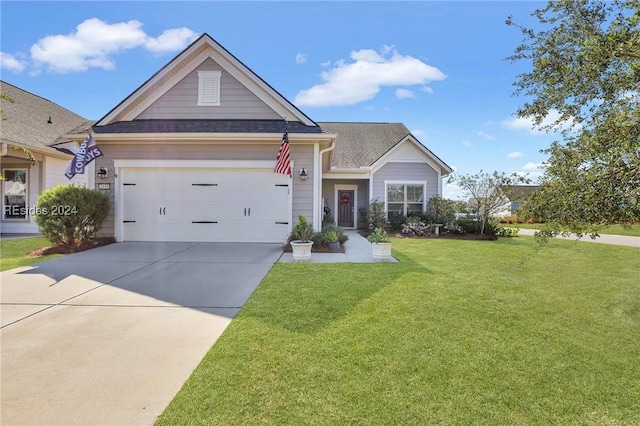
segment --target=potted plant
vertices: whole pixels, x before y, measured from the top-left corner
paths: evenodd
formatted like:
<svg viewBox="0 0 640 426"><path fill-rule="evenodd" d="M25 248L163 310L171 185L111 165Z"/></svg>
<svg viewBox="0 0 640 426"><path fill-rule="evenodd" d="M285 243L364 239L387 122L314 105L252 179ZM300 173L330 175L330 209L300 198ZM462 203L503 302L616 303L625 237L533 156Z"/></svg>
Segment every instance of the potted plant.
<svg viewBox="0 0 640 426"><path fill-rule="evenodd" d="M313 239L315 232L312 225L308 223L308 222L304 216L300 215L298 218L298 222L293 229L290 239L290 244L292 248L294 261L308 261L311 257L311 250L313 243L312 239Z"/></svg>
<svg viewBox="0 0 640 426"><path fill-rule="evenodd" d="M333 230L327 230L326 232L325 230L323 237L324 241L327 245L328 248L332 250L336 250L340 248L340 246L339 235L337 231Z"/></svg>
<svg viewBox="0 0 640 426"><path fill-rule="evenodd" d="M374 260L379 261L387 260L391 258L391 240L390 242L387 232L383 228L377 227L373 231L367 238L372 245L372 251Z"/></svg>

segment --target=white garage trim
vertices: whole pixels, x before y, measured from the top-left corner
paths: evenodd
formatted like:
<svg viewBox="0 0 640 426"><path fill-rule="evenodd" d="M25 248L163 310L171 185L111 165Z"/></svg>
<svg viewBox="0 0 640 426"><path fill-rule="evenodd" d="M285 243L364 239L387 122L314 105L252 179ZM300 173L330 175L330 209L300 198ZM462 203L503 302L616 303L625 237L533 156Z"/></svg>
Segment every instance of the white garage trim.
<svg viewBox="0 0 640 426"><path fill-rule="evenodd" d="M135 233L134 228L126 233L130 236L125 236L123 221L132 219L125 218L125 201L124 186L129 169L133 174L136 169L140 173L140 169L147 170L152 173L164 170L193 169L195 173L199 173L194 169L210 169L214 173L225 175L224 171L229 170L229 175L235 173L239 177L247 175L237 169L247 169L248 173L258 172L258 174L264 176L268 173L273 173L276 161L230 161L208 160L114 160L115 184L115 236L117 241L124 241L125 237L131 239L130 231ZM289 178L282 175L283 179L288 179L288 192L286 212L276 213L276 216L283 217L282 213L286 213L287 235L292 229L293 181ZM129 209L127 214L132 217L132 210ZM134 212L139 212L138 208L134 208ZM276 211L268 209L264 211ZM249 196L248 200L254 198ZM134 217L139 216L134 213ZM134 206L138 204L130 204Z"/></svg>
<svg viewBox="0 0 640 426"><path fill-rule="evenodd" d="M152 168L257 168L268 168L275 169L276 160L258 160L260 161L244 160L114 160L114 166L116 169L133 167L138 168L143 168L147 167Z"/></svg>

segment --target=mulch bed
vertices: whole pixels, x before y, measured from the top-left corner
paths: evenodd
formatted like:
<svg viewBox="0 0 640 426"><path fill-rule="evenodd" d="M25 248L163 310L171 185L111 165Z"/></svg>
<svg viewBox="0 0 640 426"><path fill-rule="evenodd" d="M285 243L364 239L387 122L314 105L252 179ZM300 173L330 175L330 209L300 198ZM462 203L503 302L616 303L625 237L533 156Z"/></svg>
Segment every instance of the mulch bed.
<svg viewBox="0 0 640 426"><path fill-rule="evenodd" d="M477 234L471 234L441 233L438 237L432 234L428 236L412 236L404 234L397 232L399 233L392 233L388 234L392 237L399 238L426 239L447 239L470 240L477 240L494 241L498 239L498 236L493 235ZM362 236L366 238L370 233L363 231L358 231Z"/></svg>
<svg viewBox="0 0 640 426"><path fill-rule="evenodd" d="M115 239L112 237L103 237L101 238L94 238L79 245L69 246L60 245L41 248L32 252L27 255L29 257L39 257L54 254L67 254L79 252L110 244L115 243Z"/></svg>
<svg viewBox="0 0 640 426"><path fill-rule="evenodd" d="M312 246L312 253L345 253L345 249L343 245L341 245L339 249L335 250L330 249L326 246L314 246L316 245ZM292 250L291 245L287 243L284 247L283 251L288 253L292 252Z"/></svg>

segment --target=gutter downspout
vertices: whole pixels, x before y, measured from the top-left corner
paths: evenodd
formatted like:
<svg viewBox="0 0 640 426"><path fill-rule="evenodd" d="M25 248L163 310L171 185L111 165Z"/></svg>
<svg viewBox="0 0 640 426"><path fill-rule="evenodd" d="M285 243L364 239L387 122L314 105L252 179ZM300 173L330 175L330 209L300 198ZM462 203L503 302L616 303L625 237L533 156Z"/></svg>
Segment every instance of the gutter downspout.
<svg viewBox="0 0 640 426"><path fill-rule="evenodd" d="M318 213L317 211L320 226L317 228L321 228L322 224L322 220L324 211L324 206L322 202L323 197L322 194L322 183L323 179L321 175L322 175L323 171L323 154L335 150L335 138L332 138L331 145L327 148L324 149L319 152L318 169L319 173L315 173L319 176L319 189Z"/></svg>

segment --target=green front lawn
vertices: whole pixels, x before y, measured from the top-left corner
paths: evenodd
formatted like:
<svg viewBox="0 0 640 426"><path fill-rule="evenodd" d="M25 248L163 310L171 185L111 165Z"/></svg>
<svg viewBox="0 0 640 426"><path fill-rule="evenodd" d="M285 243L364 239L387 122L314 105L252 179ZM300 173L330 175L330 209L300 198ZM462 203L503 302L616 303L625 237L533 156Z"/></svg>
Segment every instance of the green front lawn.
<svg viewBox="0 0 640 426"><path fill-rule="evenodd" d="M0 271L6 270L29 265L62 256L60 255L52 255L40 257L27 257L27 254L32 252L40 248L52 246L46 238L21 238L23 239L5 240L0 241Z"/></svg>
<svg viewBox="0 0 640 426"><path fill-rule="evenodd" d="M422 240L412 239L394 240L394 253L400 264L276 264L158 421L160 425L195 424L357 424L378 425L405 424L640 424L640 297L638 249L555 240L534 255L534 240L528 237L493 241Z"/></svg>
<svg viewBox="0 0 640 426"><path fill-rule="evenodd" d="M617 235L628 236L633 236L640 237L640 225L632 225L629 227L624 227L621 225L610 225L602 228L599 232L601 234ZM515 227L523 229L542 229L543 224L501 224L501 226L510 227Z"/></svg>

